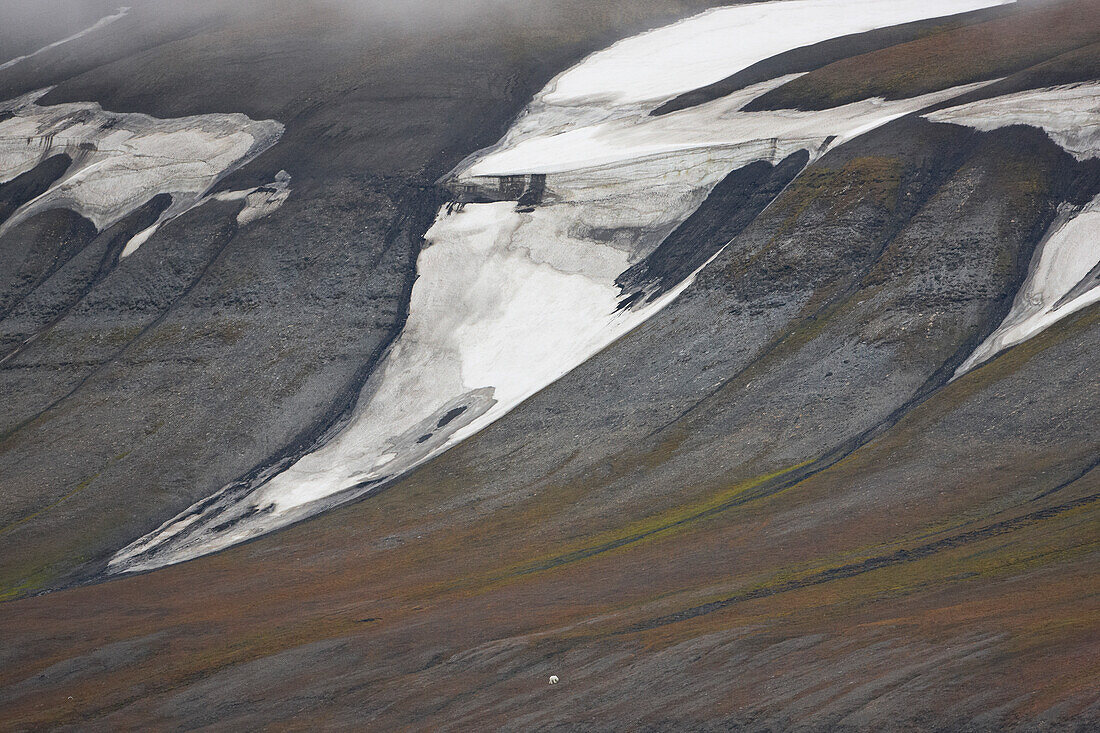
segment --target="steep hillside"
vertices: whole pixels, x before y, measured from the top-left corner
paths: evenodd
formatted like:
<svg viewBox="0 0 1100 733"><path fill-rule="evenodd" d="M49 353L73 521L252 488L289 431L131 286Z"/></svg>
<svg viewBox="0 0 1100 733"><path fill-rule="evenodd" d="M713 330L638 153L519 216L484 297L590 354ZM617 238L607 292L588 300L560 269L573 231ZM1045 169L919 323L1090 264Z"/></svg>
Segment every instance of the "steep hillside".
<svg viewBox="0 0 1100 733"><path fill-rule="evenodd" d="M282 169L291 173L291 193L280 209L244 227L235 220L242 203L211 201L171 219L131 256L117 260L126 243L153 223L166 202L154 198L102 232L61 209L44 210L0 234L1 269L15 276L0 313L0 394L0 474L3 478L1 585L6 596L51 586L100 566L118 549L229 482L307 449L351 404L387 343L402 326L421 238L444 197L433 181L470 152L493 141L536 89L563 66L627 33L692 11L692 3L622 3L597 11L553 2L513 16L459 14L462 24L429 32L436 4L421 4L406 26L377 25L385 18L325 5L309 11L282 3L255 2L227 10L223 3L202 3L183 11L170 3L149 2L76 45L64 45L0 72L0 98L9 99L57 83L40 104L96 102L110 112L147 114L159 119L229 113L278 122L287 128L277 144L218 187L235 191L271 183ZM53 156L0 188L12 209L35 198L69 163Z"/></svg>
<svg viewBox="0 0 1100 733"><path fill-rule="evenodd" d="M98 226L79 190L18 218L86 162L78 145L49 149L0 185L0 308L0 431L0 581L0 729L741 730L1090 730L1100 725L1097 542L1100 525L1100 243L1100 2L894 4L895 16L842 18L823 0L797 0L823 20L796 26L772 4L697 14L711 3L546 2L445 17L429 2L399 22L321 5L307 13L273 2L262 15L200 7L142 26L142 5L105 28L129 34L0 78L5 100L60 81L39 105L94 103L111 115L149 114L156 123L240 114L239 130L270 120L285 128L277 140L185 198L177 178ZM791 33L764 50L732 45L750 15Z"/></svg>

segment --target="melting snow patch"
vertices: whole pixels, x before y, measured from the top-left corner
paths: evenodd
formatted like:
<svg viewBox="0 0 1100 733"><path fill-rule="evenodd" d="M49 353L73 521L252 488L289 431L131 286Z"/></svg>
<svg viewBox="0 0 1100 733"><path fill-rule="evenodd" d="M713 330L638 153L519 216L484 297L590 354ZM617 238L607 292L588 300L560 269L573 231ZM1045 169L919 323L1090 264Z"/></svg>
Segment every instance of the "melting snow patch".
<svg viewBox="0 0 1100 733"><path fill-rule="evenodd" d="M278 209L290 195L289 183L292 177L282 169L271 183L249 189L221 192L194 200L188 210L212 199L219 201L244 201L245 205L238 214L236 219L239 226L243 226L266 216ZM164 223L184 212L170 208L160 216L154 224L137 234L129 240L120 254L120 260L132 254L152 236Z"/></svg>
<svg viewBox="0 0 1100 733"><path fill-rule="evenodd" d="M163 193L171 194L172 202L157 224L134 237L125 249L128 256L164 222L196 206L217 182L274 144L283 133L283 125L271 120L255 121L242 114L210 114L161 120L144 114L106 112L96 103L74 103L40 106L35 102L50 90L44 89L1 104L0 109L14 114L0 123L0 184L27 172L51 155L67 154L73 161L62 177L41 195L21 206L0 228L0 234L37 213L54 208L68 208L89 219L101 231L120 220L154 196ZM255 203L261 209L271 204Z"/></svg>
<svg viewBox="0 0 1100 733"><path fill-rule="evenodd" d="M211 198L222 201L245 200L245 205L238 214L237 219L238 224L243 226L266 216L278 209L289 196L291 175L284 170L280 170L272 183L245 190L216 193Z"/></svg>

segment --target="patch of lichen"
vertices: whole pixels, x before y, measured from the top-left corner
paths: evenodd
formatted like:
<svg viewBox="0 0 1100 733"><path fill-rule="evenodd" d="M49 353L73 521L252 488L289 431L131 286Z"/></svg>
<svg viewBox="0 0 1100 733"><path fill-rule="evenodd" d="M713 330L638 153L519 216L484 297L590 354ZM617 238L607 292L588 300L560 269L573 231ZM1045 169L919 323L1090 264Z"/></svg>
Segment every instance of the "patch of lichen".
<svg viewBox="0 0 1100 733"><path fill-rule="evenodd" d="M1004 199L999 225L1003 234L1024 237L1038 234L1035 229L1045 211L1054 211L1051 196L1056 176L1056 165L1051 144L1045 152L1033 149L1024 154L1001 156L989 156L986 171L996 194Z"/></svg>
<svg viewBox="0 0 1100 733"><path fill-rule="evenodd" d="M73 549L69 544L55 542L38 548L38 552L33 553L21 562L14 563L10 554L0 575L0 601L11 600L44 588L57 579L65 560ZM39 510L12 522L0 529L1 535L15 530L42 514L56 507L86 488L99 474L78 483L74 489L57 500Z"/></svg>
<svg viewBox="0 0 1100 733"><path fill-rule="evenodd" d="M825 109L877 96L893 99L906 98L959 85L1006 76L1095 42L1100 38L1100 3L1095 0L1070 0L1037 8L1024 6L1011 16L960 28L947 27L917 40L832 63L792 81L754 100L746 109L755 110L792 108L805 109Z"/></svg>
<svg viewBox="0 0 1100 733"><path fill-rule="evenodd" d="M741 502L751 501L755 490L778 481L808 464L804 463L739 482L694 501L676 505L624 524L547 550L505 566L480 570L474 574L454 578L423 588L417 597L427 597L459 590L465 595L480 593L554 569L635 549L640 545L669 538L695 529L698 524Z"/></svg>
<svg viewBox="0 0 1100 733"><path fill-rule="evenodd" d="M694 523L705 519L730 507L741 500L751 499L753 490L778 481L811 463L808 461L736 483L703 499L668 509L629 523L620 528L594 536L572 547L558 548L554 552L529 560L506 571L503 575L523 575L586 559L595 555L610 553L632 545L664 538L687 530Z"/></svg>
<svg viewBox="0 0 1100 733"><path fill-rule="evenodd" d="M87 560L87 548L94 546L102 539L109 536L112 530L122 519L122 510L114 514L102 513L86 519L80 533L74 533L63 539L52 536L48 541L32 540L20 542L18 546L10 550L0 573L0 602L15 599L46 588L57 581L62 573L71 568L74 558L78 563ZM63 495L42 507L0 528L0 535L17 531L45 513L52 511L87 489L109 468L130 454L126 451L111 458L101 470L83 479Z"/></svg>
<svg viewBox="0 0 1100 733"><path fill-rule="evenodd" d="M11 573L6 573L12 580L0 579L0 602L12 600L33 592L47 586L56 576L56 571L50 568L38 567L26 567L15 568Z"/></svg>
<svg viewBox="0 0 1100 733"><path fill-rule="evenodd" d="M792 232L802 217L815 204L826 217L837 217L861 204L873 206L891 212L895 209L903 164L898 158L883 156L865 156L851 159L839 168L817 165L809 167L793 181L771 208L769 215L780 220L775 236L782 236Z"/></svg>
<svg viewBox="0 0 1100 733"><path fill-rule="evenodd" d="M242 339L250 327L249 322L239 318L227 318L223 319L214 319L197 324L167 323L160 324L143 335L138 347L142 352L170 347L192 345L198 343L208 342L214 346L233 346Z"/></svg>
<svg viewBox="0 0 1100 733"><path fill-rule="evenodd" d="M652 644L663 647L720 628L729 628L730 616L760 614L770 623L795 615L813 614L815 621L853 617L856 608L943 591L954 586L988 587L990 583L1020 577L1039 570L1055 568L1097 556L1100 544L1091 530L1100 516L1100 506L1095 502L1030 522L1003 533L996 533L882 566L870 564L861 572L843 572L862 561L897 553L897 545L869 546L809 563L775 568L702 595L692 591L684 597L669 600L662 613L723 603L712 611L694 617L689 613L679 629L659 629L653 635Z"/></svg>

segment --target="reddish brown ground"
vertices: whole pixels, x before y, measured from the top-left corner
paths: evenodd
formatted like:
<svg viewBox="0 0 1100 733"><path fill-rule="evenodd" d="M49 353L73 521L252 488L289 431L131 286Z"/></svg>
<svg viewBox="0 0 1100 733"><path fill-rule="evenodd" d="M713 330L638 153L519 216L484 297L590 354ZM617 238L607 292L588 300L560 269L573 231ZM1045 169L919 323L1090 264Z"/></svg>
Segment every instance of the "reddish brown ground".
<svg viewBox="0 0 1100 733"><path fill-rule="evenodd" d="M567 516L571 485L549 486L512 505L490 510L458 502L448 512L438 508L492 474L464 465L462 449L375 498L228 552L164 570L1 605L5 661L0 676L5 729L71 724L113 727L190 727L212 714L224 726L279 722L286 730L357 724L384 729L532 727L565 720L634 727L724 720L907 725L972 720L983 709L997 722L1095 715L1100 678L1100 608L1097 579L1100 479L1086 445L1028 446L997 455L951 427L973 410L1012 410L1052 349L1100 328L1100 311L1093 310L944 390L885 435L840 463L783 491L722 511L706 512L747 488L735 486L648 516L645 507L625 506L614 520ZM641 539L581 559L568 553L641 531L658 530ZM937 453L934 483L908 465ZM129 639L135 647L115 658L102 650ZM273 709L267 700L295 700L294 710ZM560 686L545 686L548 674L562 676ZM975 394L987 395L986 407L973 407Z"/></svg>

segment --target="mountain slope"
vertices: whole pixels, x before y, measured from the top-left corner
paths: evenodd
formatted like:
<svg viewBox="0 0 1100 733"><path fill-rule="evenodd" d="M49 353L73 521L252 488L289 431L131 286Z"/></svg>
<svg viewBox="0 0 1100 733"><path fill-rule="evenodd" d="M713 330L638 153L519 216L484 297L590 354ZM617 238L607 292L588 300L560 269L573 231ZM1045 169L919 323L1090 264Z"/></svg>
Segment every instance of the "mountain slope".
<svg viewBox="0 0 1100 733"><path fill-rule="evenodd" d="M0 390L5 397L0 436L0 473L4 478L2 586L7 597L89 575L118 549L228 483L307 449L347 410L385 347L402 325L421 239L443 196L432 183L470 151L490 143L539 86L563 65L635 28L672 19L694 7L691 3L629 3L583 12L556 3L513 16L460 17L464 24L423 33L437 9L429 2L405 25L381 34L377 14L362 16L333 5L308 11L261 1L228 11L218 2L177 10L169 3L142 3L103 31L0 72L0 95L6 99L61 81L40 103L96 101L107 110L168 117L227 112L283 121L287 128L279 143L218 187L239 190L272 182L280 170L292 171L291 195L278 211L243 228L234 221L241 203L208 202L179 216L116 266L117 250L150 223L142 210L96 237L79 221L68 251L80 252L63 263L50 253L26 276L37 288L18 291L26 311L5 316L2 342L11 349L45 326L47 330L0 367ZM21 262L28 244L63 213L42 212L0 236L5 262ZM34 175L51 176L45 161ZM294 63L275 63L273 53Z"/></svg>
<svg viewBox="0 0 1100 733"><path fill-rule="evenodd" d="M266 218L238 226L239 201L209 201L167 223L129 258L98 264L161 213L155 202L101 234L76 215L47 211L2 235L12 312L37 297L66 313L0 371L14 424L0 445L5 511L3 578L11 595L65 587L0 605L0 718L7 729L223 728L513 730L1088 730L1100 724L1097 611L1100 305L1068 309L1025 339L979 350L1014 314L1054 237L1071 221L1087 226L1100 185L1088 85L1074 87L1086 107L1067 113L1061 86L1096 80L1097 4L1074 1L1013 7L889 39L852 39L855 59L834 59L755 98L808 111L881 90L914 56L935 52L941 78L917 74L897 97L977 80L984 85L922 106L841 139L732 168L614 277L618 312L648 317L490 424L358 500L209 556L123 577L101 574L110 554L229 483L333 440L406 316L418 256L448 246L428 227L477 221L478 211L536 220L575 192L548 167L542 212L479 187L465 199L433 183L455 165L457 186L530 130L477 157L550 77L608 40L694 12L697 7L626 3L587 15L555 2L511 25L453 30L378 64L380 79L403 67L422 97L388 87L355 98L344 80L281 108L261 93L235 111L287 124L283 140L220 186L243 191L290 172L290 197ZM183 40L156 58L173 80L113 69L55 90L166 117L223 111L153 90L191 87L179 55L224 48L233 29ZM639 104L623 127L668 131L677 119L734 120L737 84L726 81L657 116ZM993 60L971 51L982 38L1011 38L1022 18L1037 41L1021 58L1014 45ZM64 164L46 159L1 200L32 195ZM624 233L575 226L568 242L622 243ZM1091 269L1074 284L1042 309L1095 291ZM1074 118L1068 138L1047 122L1060 115ZM683 291L653 311L638 310L678 287ZM351 114L395 122L364 130ZM1044 102L1021 113L1021 91ZM1072 252L1100 257L1084 238ZM410 116L410 103L439 117ZM840 73L854 63L874 75Z"/></svg>

